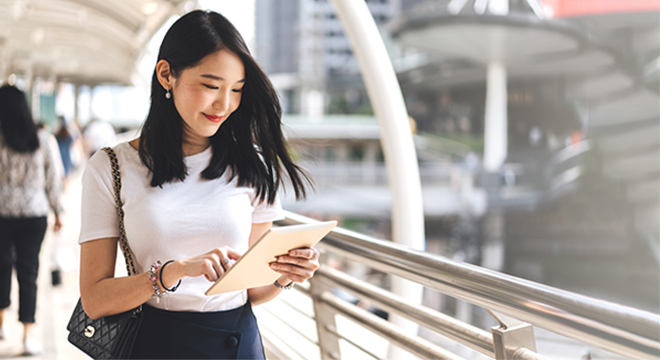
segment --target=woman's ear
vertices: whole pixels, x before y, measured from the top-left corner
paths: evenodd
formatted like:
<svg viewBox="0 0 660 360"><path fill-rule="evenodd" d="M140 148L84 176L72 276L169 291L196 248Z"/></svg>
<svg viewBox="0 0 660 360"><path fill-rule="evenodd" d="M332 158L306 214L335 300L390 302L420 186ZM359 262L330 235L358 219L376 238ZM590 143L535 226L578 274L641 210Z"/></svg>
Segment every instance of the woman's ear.
<svg viewBox="0 0 660 360"><path fill-rule="evenodd" d="M166 90L172 89L173 85L173 75L172 75L169 63L166 60L162 59L156 64L156 75L158 80L161 85Z"/></svg>

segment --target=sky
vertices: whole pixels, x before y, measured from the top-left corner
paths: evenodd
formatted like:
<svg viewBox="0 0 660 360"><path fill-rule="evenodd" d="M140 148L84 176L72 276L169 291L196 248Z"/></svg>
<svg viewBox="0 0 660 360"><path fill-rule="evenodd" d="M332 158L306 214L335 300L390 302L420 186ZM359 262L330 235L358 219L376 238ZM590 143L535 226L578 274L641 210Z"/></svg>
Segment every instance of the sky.
<svg viewBox="0 0 660 360"><path fill-rule="evenodd" d="M198 0L199 4L203 7L220 13L229 19L234 24L251 48L253 47L254 39L254 19L255 7L254 0Z"/></svg>

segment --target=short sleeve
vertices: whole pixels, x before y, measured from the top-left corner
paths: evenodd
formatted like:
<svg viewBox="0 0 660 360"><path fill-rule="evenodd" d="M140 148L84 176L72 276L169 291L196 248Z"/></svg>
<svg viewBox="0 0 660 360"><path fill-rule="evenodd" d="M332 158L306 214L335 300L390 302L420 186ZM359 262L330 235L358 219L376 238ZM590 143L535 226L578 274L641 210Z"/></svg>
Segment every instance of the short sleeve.
<svg viewBox="0 0 660 360"><path fill-rule="evenodd" d="M79 244L92 240L104 238L119 237L118 221L118 217L115 204L111 166L108 156L104 151L98 151L88 160L82 179L81 230L79 238Z"/></svg>
<svg viewBox="0 0 660 360"><path fill-rule="evenodd" d="M45 189L50 206L56 215L62 214L63 210L61 199L63 172L64 172L60 154L55 137L45 132L39 132L41 143L40 149L44 155L44 167L46 184Z"/></svg>
<svg viewBox="0 0 660 360"><path fill-rule="evenodd" d="M279 196L276 196L275 200L273 204L268 204L267 200L260 201L256 196L253 196L251 200L252 200L253 211L252 216L252 223L259 223L270 222L278 220L281 220L285 218L281 203Z"/></svg>

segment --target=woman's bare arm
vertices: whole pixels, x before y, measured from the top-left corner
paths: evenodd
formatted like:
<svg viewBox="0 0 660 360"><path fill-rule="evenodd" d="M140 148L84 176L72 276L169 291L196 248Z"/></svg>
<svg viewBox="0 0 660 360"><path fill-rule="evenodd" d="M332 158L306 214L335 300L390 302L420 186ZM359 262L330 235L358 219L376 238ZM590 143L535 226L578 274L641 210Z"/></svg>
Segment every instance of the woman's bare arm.
<svg viewBox="0 0 660 360"><path fill-rule="evenodd" d="M153 293L153 289L148 273L125 277L115 278L114 274L117 251L117 238L105 238L82 243L81 248L80 288L82 305L84 310L91 318L96 319L101 317L120 313L134 308L149 300Z"/></svg>
<svg viewBox="0 0 660 360"><path fill-rule="evenodd" d="M134 308L148 301L154 293L153 285L147 272L133 276L114 278L115 261L117 254L117 238L107 238L82 243L81 250L80 290L84 310L93 319L120 313ZM200 255L175 261L167 266L164 271L159 272L164 285L170 288L182 278L204 276L211 281L217 280L225 271L221 264L226 258L237 260L240 256L239 252L227 247L221 247ZM160 281L156 281L158 288L163 291Z"/></svg>

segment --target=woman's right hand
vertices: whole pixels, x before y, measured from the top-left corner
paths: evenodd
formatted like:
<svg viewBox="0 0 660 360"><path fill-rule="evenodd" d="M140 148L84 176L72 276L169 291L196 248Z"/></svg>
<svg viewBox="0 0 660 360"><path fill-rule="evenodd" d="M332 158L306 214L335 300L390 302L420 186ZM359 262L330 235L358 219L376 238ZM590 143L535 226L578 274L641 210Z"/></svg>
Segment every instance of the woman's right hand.
<svg viewBox="0 0 660 360"><path fill-rule="evenodd" d="M164 268L164 273L161 273L162 279L165 286L170 287L184 277L194 277L203 276L211 282L215 282L218 278L222 276L241 255L241 254L232 248L227 246L223 246L212 250L206 253L196 256L179 260L171 264Z"/></svg>
<svg viewBox="0 0 660 360"><path fill-rule="evenodd" d="M83 243L81 247L81 259L80 282L81 297L85 311L91 318L96 319L105 316L117 314L134 308L149 300L154 292L147 272L134 276L114 277L117 252L117 238L104 238ZM163 284L170 289L183 277L196 277L204 275L209 281L216 281L231 265L231 261L239 258L241 254L229 247L221 247L200 255L175 261L164 267L161 273ZM224 266L225 259L230 260ZM160 281L156 283L160 286Z"/></svg>
<svg viewBox="0 0 660 360"><path fill-rule="evenodd" d="M61 220L61 216L57 215L55 215L55 221L53 227L53 231L55 232L59 232L63 225Z"/></svg>

